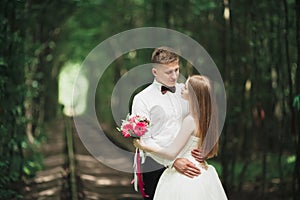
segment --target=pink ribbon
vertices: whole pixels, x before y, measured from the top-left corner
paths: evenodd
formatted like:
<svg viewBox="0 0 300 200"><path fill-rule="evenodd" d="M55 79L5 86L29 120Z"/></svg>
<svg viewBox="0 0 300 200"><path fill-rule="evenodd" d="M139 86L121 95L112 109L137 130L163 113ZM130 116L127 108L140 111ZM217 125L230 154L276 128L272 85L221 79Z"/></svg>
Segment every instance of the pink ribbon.
<svg viewBox="0 0 300 200"><path fill-rule="evenodd" d="M137 178L138 186L143 198L149 197L149 195L145 194L144 187L144 183L142 179L141 168L141 163L140 152L138 148L136 154L137 154L136 157L137 172L134 172L137 174ZM132 182L133 183L135 180L132 181Z"/></svg>

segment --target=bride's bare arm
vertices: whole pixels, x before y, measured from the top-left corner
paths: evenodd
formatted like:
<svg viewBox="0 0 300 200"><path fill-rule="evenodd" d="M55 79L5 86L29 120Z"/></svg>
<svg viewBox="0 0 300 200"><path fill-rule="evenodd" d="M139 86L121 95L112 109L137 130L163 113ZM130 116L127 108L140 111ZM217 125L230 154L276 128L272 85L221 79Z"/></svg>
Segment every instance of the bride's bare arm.
<svg viewBox="0 0 300 200"><path fill-rule="evenodd" d="M173 142L173 143L166 147L162 147L152 146L144 144L139 140L138 139L134 140L134 146L139 148L147 152L150 152L159 156L163 157L167 159L174 160L185 145L193 132L195 129L195 124L193 118L189 115L183 120L181 128L179 132Z"/></svg>

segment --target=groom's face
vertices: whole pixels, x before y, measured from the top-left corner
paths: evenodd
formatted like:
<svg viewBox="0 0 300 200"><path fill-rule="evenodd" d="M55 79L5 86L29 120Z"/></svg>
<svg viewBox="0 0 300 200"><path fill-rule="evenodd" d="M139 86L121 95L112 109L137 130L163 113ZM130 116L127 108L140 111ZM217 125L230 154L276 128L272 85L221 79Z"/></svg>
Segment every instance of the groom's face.
<svg viewBox="0 0 300 200"><path fill-rule="evenodd" d="M156 80L157 81L164 85L171 87L171 86L175 86L176 83L179 75L179 67L178 62L175 62L175 63L159 65L155 66L152 70L153 75L155 76Z"/></svg>

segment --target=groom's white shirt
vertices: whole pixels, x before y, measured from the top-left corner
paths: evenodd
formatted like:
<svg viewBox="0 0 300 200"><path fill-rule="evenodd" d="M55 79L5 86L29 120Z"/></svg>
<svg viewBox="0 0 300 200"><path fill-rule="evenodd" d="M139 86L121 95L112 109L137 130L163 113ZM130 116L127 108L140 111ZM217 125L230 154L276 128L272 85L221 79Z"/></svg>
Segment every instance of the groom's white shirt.
<svg viewBox="0 0 300 200"><path fill-rule="evenodd" d="M180 92L182 87L185 85L183 84L176 83L176 92L174 93L168 92L164 94L161 93L161 88L162 84L154 80L152 84L139 93L134 97L132 108L132 114L144 116L150 119L150 127L144 136L141 137L141 139L145 144L153 146L165 147L171 144L176 136L180 129L183 118L188 114L188 102L181 98ZM151 157L157 161L165 166L170 166L174 162L157 156L150 153L146 153Z"/></svg>

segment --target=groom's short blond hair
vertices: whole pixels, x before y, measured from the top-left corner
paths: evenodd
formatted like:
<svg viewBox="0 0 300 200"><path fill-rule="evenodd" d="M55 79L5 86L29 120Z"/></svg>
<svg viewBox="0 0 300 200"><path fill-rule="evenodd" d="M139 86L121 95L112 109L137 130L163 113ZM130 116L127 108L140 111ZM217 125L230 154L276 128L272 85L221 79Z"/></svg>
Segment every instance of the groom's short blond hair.
<svg viewBox="0 0 300 200"><path fill-rule="evenodd" d="M153 51L151 59L152 63L161 64L166 64L177 63L179 62L179 58L177 54L173 52L175 51L174 50L168 47L158 47Z"/></svg>

